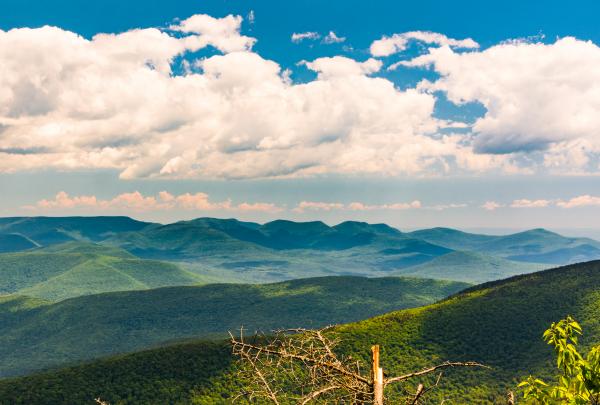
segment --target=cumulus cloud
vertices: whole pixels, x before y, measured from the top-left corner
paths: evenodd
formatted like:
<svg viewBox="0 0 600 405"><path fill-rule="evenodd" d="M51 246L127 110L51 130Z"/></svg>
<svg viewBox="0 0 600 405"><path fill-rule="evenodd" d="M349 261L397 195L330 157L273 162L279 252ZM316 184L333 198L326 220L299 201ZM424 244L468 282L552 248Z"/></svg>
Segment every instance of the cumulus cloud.
<svg viewBox="0 0 600 405"><path fill-rule="evenodd" d="M372 205L366 204L359 202L353 202L348 205L348 209L355 211L360 211L383 210L398 210L417 209L422 207L421 202L417 200L407 203L397 203L376 205Z"/></svg>
<svg viewBox="0 0 600 405"><path fill-rule="evenodd" d="M360 211L389 210L397 210L418 209L422 207L421 201L416 200L411 202L405 203L379 204L367 204L360 202L352 202L347 204L336 202L326 202L304 201L301 202L291 211L301 213L308 211L328 211L337 210Z"/></svg>
<svg viewBox="0 0 600 405"><path fill-rule="evenodd" d="M436 211L442 211L450 209L468 208L468 204L462 203L452 203L450 204L441 204L430 206L424 207L424 208Z"/></svg>
<svg viewBox="0 0 600 405"><path fill-rule="evenodd" d="M333 31L329 31L329 33L324 37L322 42L325 44L330 44L341 43L346 41L346 37L340 37Z"/></svg>
<svg viewBox="0 0 600 405"><path fill-rule="evenodd" d="M314 80L295 84L277 62L264 58L253 50L255 39L241 34L242 18L236 15L217 18L199 14L172 24L168 29L137 29L117 34L99 34L89 39L56 27L28 28L0 31L0 172L55 168L63 170L105 168L119 171L121 178L263 178L341 174L397 176L462 174L495 171L512 173L529 171L533 166L562 172L579 168L597 172L600 155L600 138L593 136L600 125L600 81L598 48L592 43L566 38L551 45L515 43L500 44L482 51L456 52L456 48L477 49L473 40L455 40L436 33L416 32L401 34L404 39L442 46L405 63L410 66L434 66L441 79L405 89L378 75L383 63L375 58L360 60L339 56L304 61L305 66L318 74ZM488 110L473 126L474 134L465 133L465 123L444 121L434 118L437 91L444 91L453 103L481 102ZM378 43L372 52L376 57L403 48L397 37L393 42ZM197 58L195 51L213 46L219 53Z"/></svg>
<svg viewBox="0 0 600 405"><path fill-rule="evenodd" d="M432 136L442 124L432 117L436 96L414 89L399 90L391 81L371 75L381 69L381 62L374 59L359 61L343 57L319 58L305 64L318 73L317 79L304 83L292 83L276 62L265 59L251 50L254 39L240 35L241 17L231 16L219 19L199 14L174 24L168 30L140 29L118 34L99 34L89 40L68 31L53 27L0 31L0 157L0 172L44 168L76 169L85 168L109 168L119 170L121 178L163 177L168 178L242 178L304 176L326 173L355 173L393 175L421 173L439 174L478 167L483 169L500 165L499 160L477 157L459 135ZM177 58L206 46L214 46L224 53L189 61L185 74L173 74L173 63ZM19 151L32 151L25 160Z"/></svg>
<svg viewBox="0 0 600 405"><path fill-rule="evenodd" d="M291 37L292 42L296 43L300 43L304 40L317 40L321 38L321 36L318 32L310 31L311 32L293 33Z"/></svg>
<svg viewBox="0 0 600 405"><path fill-rule="evenodd" d="M574 208L590 206L600 206L600 197L596 196L586 195L582 195L569 199L571 200L557 202L557 206L564 208Z"/></svg>
<svg viewBox="0 0 600 405"><path fill-rule="evenodd" d="M458 105L471 102L481 103L486 109L485 115L477 120L473 126L475 151L480 153L501 154L524 153L539 157L542 167L552 171L597 171L596 163L600 149L600 140L598 133L600 122L600 48L590 41L582 41L567 36L550 44L515 41L503 43L478 52L458 52L447 46L430 49L428 54L400 63L407 66L432 66L442 77L433 83L423 82L420 87L429 91L444 91L450 100Z"/></svg>
<svg viewBox="0 0 600 405"><path fill-rule="evenodd" d="M199 14L193 16L178 23L170 26L170 30L186 33L197 34L185 38L184 42L189 47L199 49L211 45L224 52L229 52L242 51L251 49L256 40L246 36L240 35L240 29L243 17L230 15L223 18L216 18L203 14ZM250 14L252 23L254 19L254 13Z"/></svg>
<svg viewBox="0 0 600 405"><path fill-rule="evenodd" d="M245 212L263 212L274 213L281 212L283 208L271 203L262 202L233 204L231 200L217 202L211 201L206 193L188 193L176 195L163 191L154 196L144 196L138 191L122 194L110 199L100 199L93 195L83 196L71 196L62 190L52 199L43 199L32 205L23 208L38 211L84 209L103 211L126 210L140 212L170 210L176 209L192 211L215 211L219 210Z"/></svg>
<svg viewBox="0 0 600 405"><path fill-rule="evenodd" d="M373 42L370 47L370 54L376 57L385 57L405 50L411 41L417 41L432 45L444 46L467 49L474 49L479 47L479 44L470 38L459 40L449 38L442 34L426 31L412 31L399 34L395 34L391 36L385 36L380 39Z"/></svg>
<svg viewBox="0 0 600 405"><path fill-rule="evenodd" d="M320 202L306 201L302 201L291 211L299 213L302 213L306 211L323 211L340 210L345 208L345 204L341 203L332 202Z"/></svg>
<svg viewBox="0 0 600 405"><path fill-rule="evenodd" d="M552 202L553 201L542 199L533 200L525 199L519 199L513 201L510 206L512 208L539 208L548 207Z"/></svg>
<svg viewBox="0 0 600 405"><path fill-rule="evenodd" d="M486 201L481 207L488 211L493 211L499 208L505 207L503 206L505 205L496 202L494 201Z"/></svg>

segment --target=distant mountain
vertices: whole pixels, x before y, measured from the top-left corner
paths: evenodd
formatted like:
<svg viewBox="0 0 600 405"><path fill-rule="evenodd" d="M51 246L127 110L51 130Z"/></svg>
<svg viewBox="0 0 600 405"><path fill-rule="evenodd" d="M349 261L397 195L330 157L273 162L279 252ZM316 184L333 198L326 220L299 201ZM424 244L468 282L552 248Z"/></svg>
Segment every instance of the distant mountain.
<svg viewBox="0 0 600 405"><path fill-rule="evenodd" d="M395 271L390 274L394 275L463 281L476 284L488 281L501 279L516 275L531 273L537 271L542 270L547 266L537 263L525 263L512 261L498 257L480 253L472 252L455 251L435 258L427 263L422 264Z"/></svg>
<svg viewBox="0 0 600 405"><path fill-rule="evenodd" d="M134 220L128 217L13 217L11 218L0 218L0 234L16 234L24 236L38 245L45 246L77 240L84 241L99 241L120 232L139 231L151 224Z"/></svg>
<svg viewBox="0 0 600 405"><path fill-rule="evenodd" d="M200 218L192 221L183 221L172 224L151 226L138 232L120 233L106 240L104 244L120 247L139 257L183 262L190 271L225 281L268 282L319 276L336 275L384 276L390 271L426 262L451 250L428 242L407 237L401 232L386 225L355 222L345 222L333 227L317 221L302 223L279 220L262 225L229 219Z"/></svg>
<svg viewBox="0 0 600 405"><path fill-rule="evenodd" d="M18 252L28 250L40 246L28 238L22 235L18 234L0 234L0 253L14 252Z"/></svg>
<svg viewBox="0 0 600 405"><path fill-rule="evenodd" d="M263 248L274 250L295 250L299 249L320 250L343 250L375 244L401 244L410 239L399 231L382 224L374 225L357 222L347 222L331 227L320 221L310 222L296 222L284 220L276 220L263 225L230 219L201 218L191 221L183 221L161 226L149 227L141 231L120 234L110 239L109 243L117 244L141 256L170 257L186 258L211 254L215 252L248 249L255 250ZM443 248L445 253L448 249Z"/></svg>
<svg viewBox="0 0 600 405"><path fill-rule="evenodd" d="M519 380L531 374L548 378L556 374L553 349L542 340L541 335L551 323L571 314L582 324L584 332L581 342L584 350L600 342L600 325L597 315L600 311L600 260L549 270L473 287L433 305L394 312L337 328L337 336L343 341L337 350L368 365L369 347L375 343L381 344L384 371L389 375L397 375L449 360L463 361L472 360L489 365L492 369L453 369L445 372L439 387L427 394L432 403L440 403L443 397L447 403L466 404L487 404L504 403L507 390L514 390ZM0 381L0 397L12 404L40 404L61 403L67 399L70 403L89 404L98 396L111 403L225 403L240 392L239 382L235 379L233 359L226 344L197 341L101 360L75 367L22 378ZM394 404L394 392L390 391L390 402Z"/></svg>
<svg viewBox="0 0 600 405"><path fill-rule="evenodd" d="M515 261L554 264L567 264L600 259L600 242L587 238L580 238L566 237L544 229L534 229L509 235L497 236L472 234L446 228L434 228L409 233L408 236L420 239L455 250L462 250L480 252L502 257Z"/></svg>
<svg viewBox="0 0 600 405"><path fill-rule="evenodd" d="M136 221L125 217L74 217L56 218L37 217L33 218L0 218L0 235L15 234L3 244L0 236L0 250L13 251L58 244L67 241L93 241L125 250L136 257L176 262L186 270L207 281L220 282L273 282L291 279L335 275L352 275L377 277L401 273L414 274L406 269L430 263L424 274L449 276L454 274L456 280L482 281L497 277L540 269L539 262L546 266L573 263L600 258L600 242L585 238L569 238L541 229L500 236L474 234L447 228L436 228L404 233L387 225L350 221L331 226L319 221L301 222L278 220L262 224L231 219L202 218L163 225ZM455 252L475 252L486 256L464 255L443 256ZM451 272L444 269L449 259L455 271ZM461 265L468 273L480 275L471 277L460 273ZM519 266L512 262L530 263L528 266ZM511 261L499 265L499 258ZM498 267L505 268L500 273L492 270ZM459 264L459 258L464 258L467 262Z"/></svg>
<svg viewBox="0 0 600 405"><path fill-rule="evenodd" d="M449 228L439 227L435 228L419 230L407 233L408 236L426 241L455 250L478 250L479 245L493 241L498 237L494 236L469 233Z"/></svg>
<svg viewBox="0 0 600 405"><path fill-rule="evenodd" d="M0 294L20 294L52 300L58 300L81 295L112 291L135 290L177 285L186 285L195 284L201 281L201 277L186 271L171 263L140 259L121 249L80 242L71 242L53 247L18 253L0 254Z"/></svg>
<svg viewBox="0 0 600 405"><path fill-rule="evenodd" d="M195 287L176 287L139 291L118 292L78 297L53 304L37 299L13 295L0 299L0 376L12 375L83 359L149 347L166 341L185 338L214 337L225 338L227 331L235 331L243 326L248 332L298 326L315 327L357 320L398 309L423 305L455 293L470 285L463 283L407 278L392 278L326 277L262 285L215 284Z"/></svg>

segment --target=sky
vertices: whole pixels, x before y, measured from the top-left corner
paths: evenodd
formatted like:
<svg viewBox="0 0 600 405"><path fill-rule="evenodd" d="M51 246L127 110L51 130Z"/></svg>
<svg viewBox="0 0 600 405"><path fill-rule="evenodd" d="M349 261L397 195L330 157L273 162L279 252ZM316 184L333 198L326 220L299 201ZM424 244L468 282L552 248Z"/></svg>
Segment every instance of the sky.
<svg viewBox="0 0 600 405"><path fill-rule="evenodd" d="M443 226L501 232L540 227L593 236L600 235L600 34L597 23L598 2L508 1L497 2L299 1L104 1L100 2L3 0L0 16L0 216L43 215L125 215L163 223L205 216L230 217L261 222L275 219L384 222L403 229Z"/></svg>

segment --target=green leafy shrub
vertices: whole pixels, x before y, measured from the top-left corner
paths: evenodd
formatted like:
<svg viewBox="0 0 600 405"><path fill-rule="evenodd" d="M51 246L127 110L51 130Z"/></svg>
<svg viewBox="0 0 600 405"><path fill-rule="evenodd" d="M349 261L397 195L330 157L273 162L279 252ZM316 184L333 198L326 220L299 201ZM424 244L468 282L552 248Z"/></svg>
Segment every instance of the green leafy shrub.
<svg viewBox="0 0 600 405"><path fill-rule="evenodd" d="M541 379L531 376L526 380L520 383L519 387L523 390L523 395L527 403L536 404L549 404L564 403L576 405L583 404L600 404L600 345L593 347L588 353L586 357L579 353L577 348L579 337L582 333L582 327L569 315L568 317L552 325L543 335L544 340L555 348L557 366L560 371L556 384L552 385L547 383Z"/></svg>

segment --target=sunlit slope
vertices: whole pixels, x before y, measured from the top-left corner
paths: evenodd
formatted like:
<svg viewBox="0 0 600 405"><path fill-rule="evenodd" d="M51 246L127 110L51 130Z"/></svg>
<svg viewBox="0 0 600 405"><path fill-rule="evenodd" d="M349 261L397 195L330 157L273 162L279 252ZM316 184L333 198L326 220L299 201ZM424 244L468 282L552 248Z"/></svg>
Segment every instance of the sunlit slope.
<svg viewBox="0 0 600 405"><path fill-rule="evenodd" d="M475 283L479 283L506 278L511 276L530 273L545 269L545 265L534 263L527 263L512 261L503 258L485 254L473 252L468 252L456 251L445 255L437 257L426 263L395 271L391 274L418 277L441 279L447 279Z"/></svg>
<svg viewBox="0 0 600 405"><path fill-rule="evenodd" d="M68 243L49 248L18 253L0 254L0 294L17 294L54 300L102 292L145 289L176 285L190 285L201 281L200 277L184 270L174 264L150 260L139 259L120 249L85 243Z"/></svg>
<svg viewBox="0 0 600 405"><path fill-rule="evenodd" d="M541 272L475 287L439 303L420 308L399 311L337 328L344 343L338 349L366 361L370 345L378 342L382 347L382 364L388 375L413 370L445 360L476 360L492 366L491 370L451 370L446 372L440 388L430 393L436 404L443 397L452 404L489 404L503 400L507 389L513 389L519 379L528 374L551 375L554 369L552 349L542 341L541 334L552 322L571 314L581 322L585 332L582 342L584 347L600 341L600 262L591 262ZM0 382L0 397L8 398L13 403L46 404L57 398L72 398L83 404L92 395L99 395L113 403L137 403L138 398L152 398L144 403L190 402L200 404L223 403L240 391L231 373L231 360L225 347L198 342L162 349L91 363L75 369L67 369L40 376Z"/></svg>
<svg viewBox="0 0 600 405"><path fill-rule="evenodd" d="M78 297L49 305L15 296L15 304L6 298L4 305L14 309L0 312L0 376L17 374L54 365L115 353L137 350L175 339L206 337L225 338L228 331L235 331L243 326L249 332L287 327L320 327L324 325L355 321L393 310L427 304L456 292L469 285L462 283L418 279L392 278L371 279L354 277L327 277L264 285L241 285L229 284L164 288L152 290L120 292Z"/></svg>

